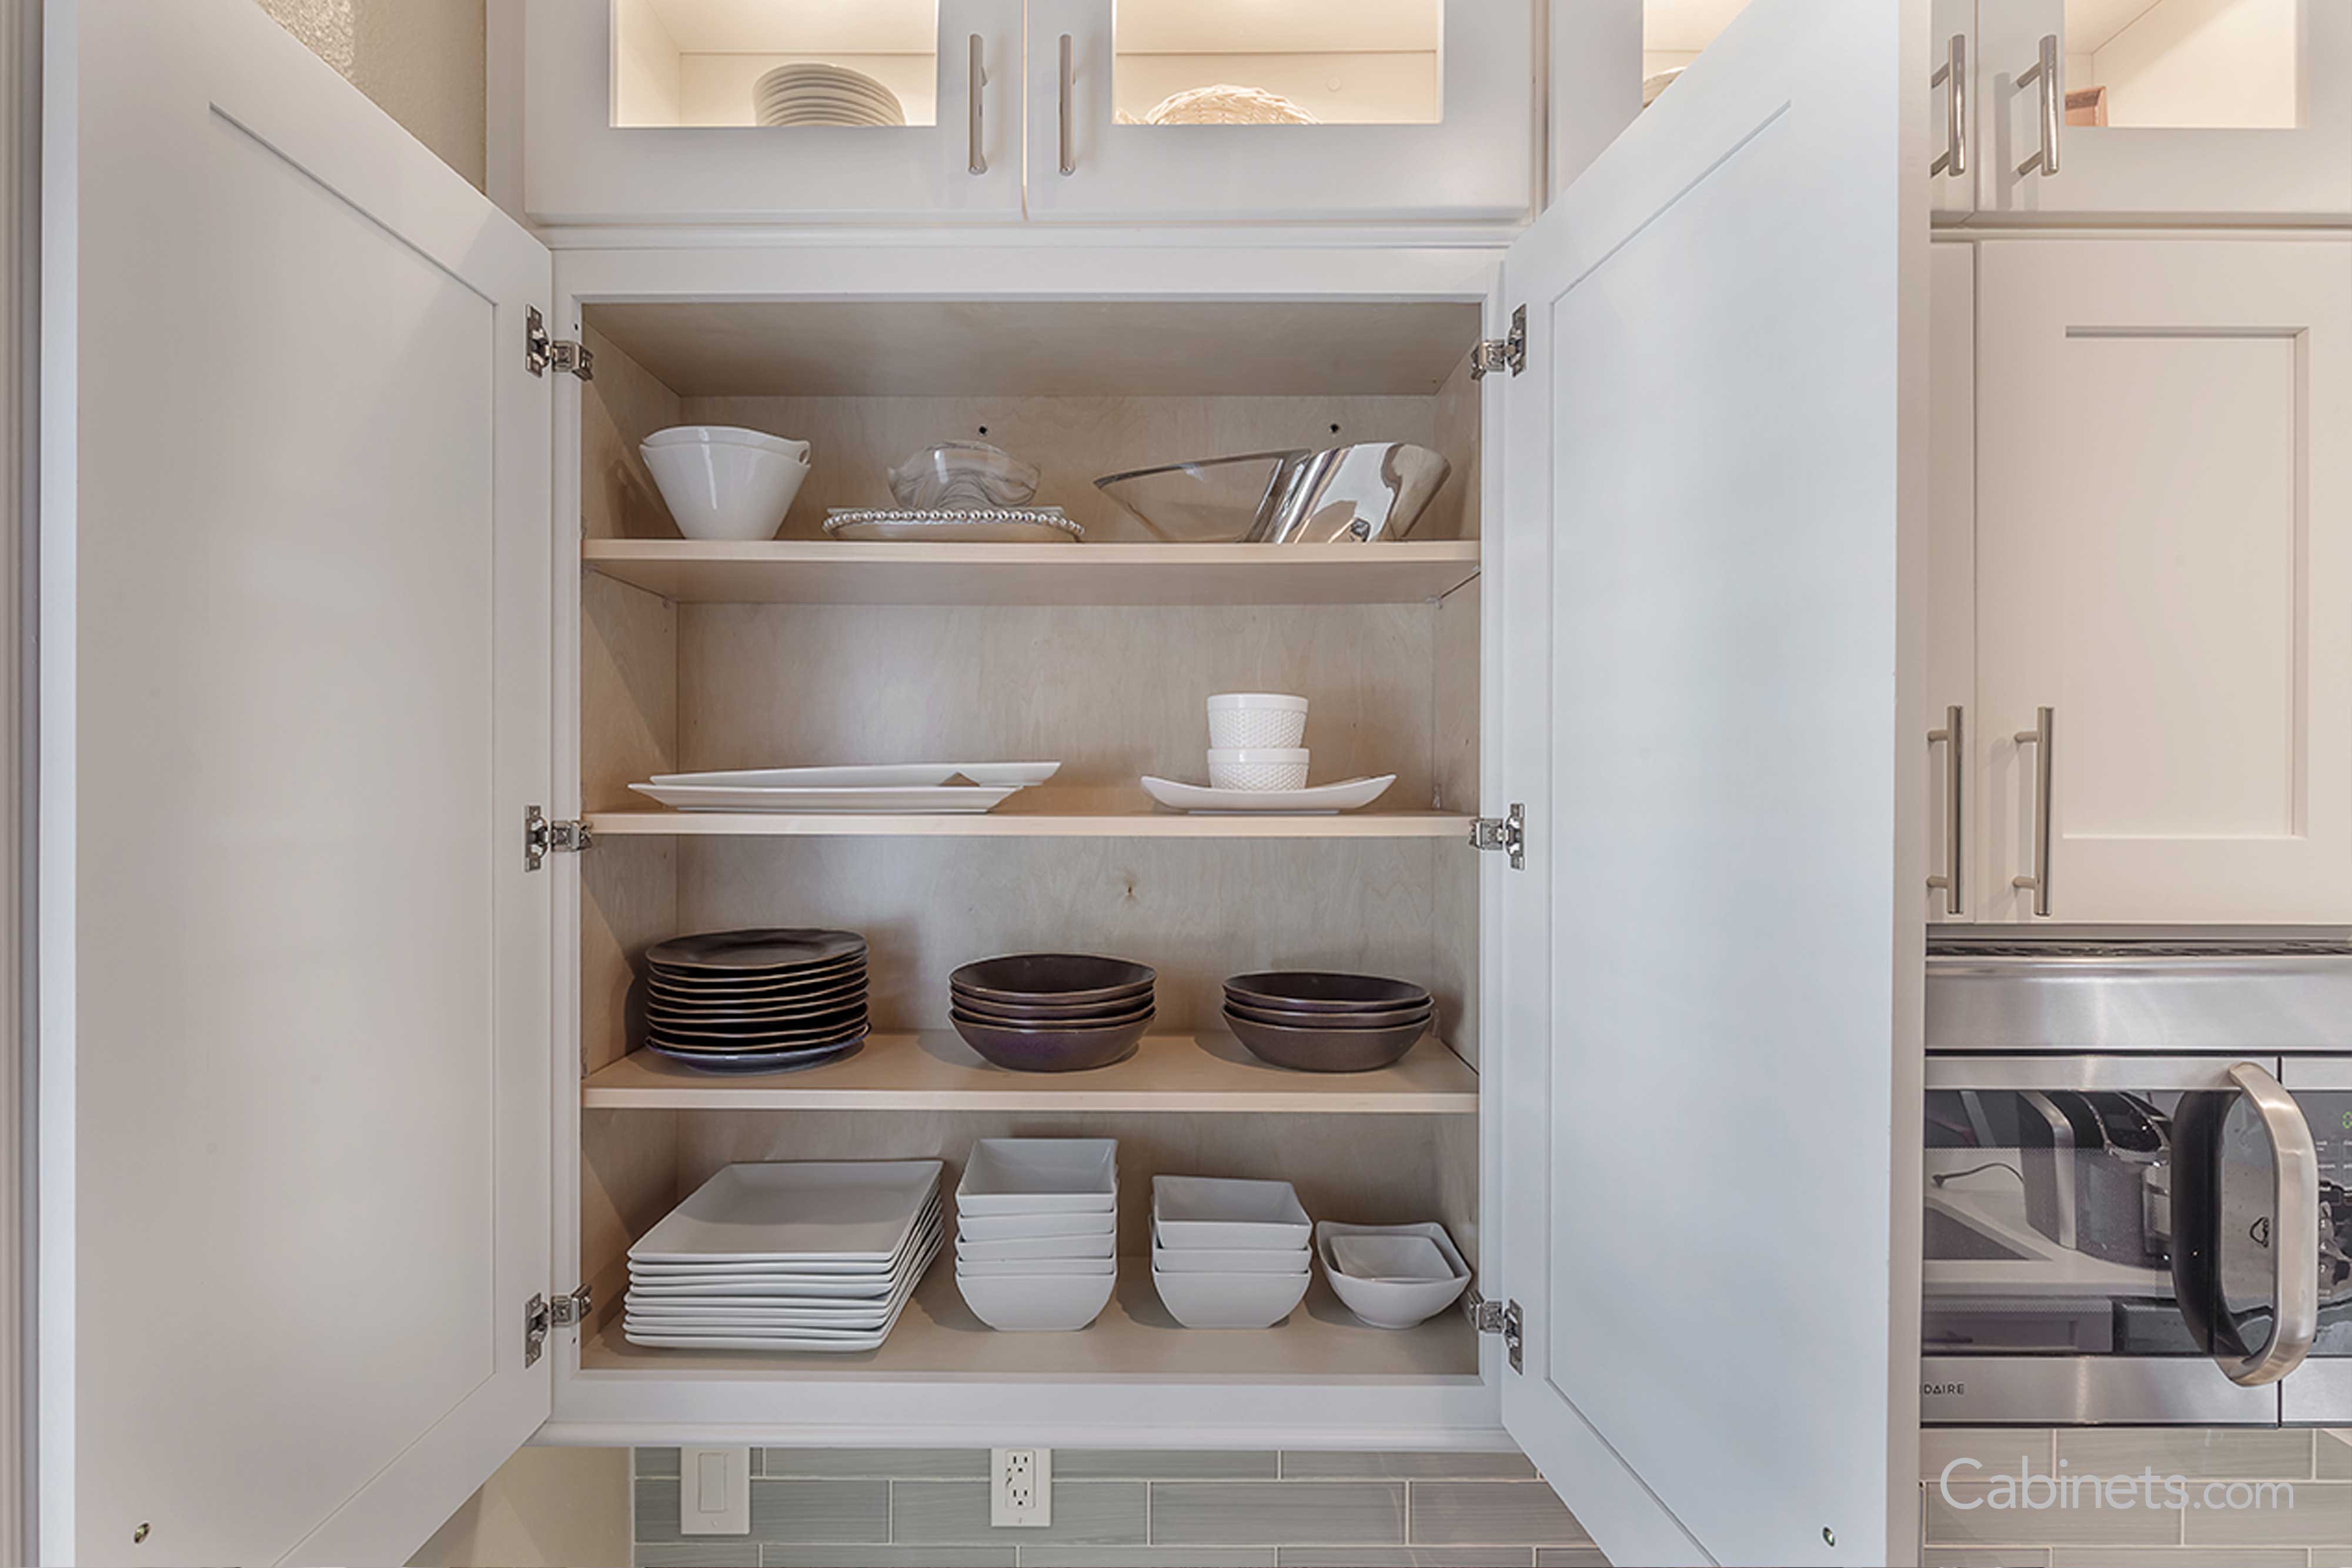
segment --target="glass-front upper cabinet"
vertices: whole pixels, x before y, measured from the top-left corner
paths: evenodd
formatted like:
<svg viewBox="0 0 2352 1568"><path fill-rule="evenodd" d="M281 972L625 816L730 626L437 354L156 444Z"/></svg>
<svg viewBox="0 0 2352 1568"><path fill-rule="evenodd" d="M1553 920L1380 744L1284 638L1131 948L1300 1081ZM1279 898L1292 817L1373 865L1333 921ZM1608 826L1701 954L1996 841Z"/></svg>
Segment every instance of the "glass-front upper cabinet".
<svg viewBox="0 0 2352 1568"><path fill-rule="evenodd" d="M2352 4L2345 0L1979 0L1977 74L1982 107L1977 204L1984 214L2342 221L2352 216Z"/></svg>
<svg viewBox="0 0 2352 1568"><path fill-rule="evenodd" d="M526 0L524 206L541 223L895 221L1016 220L1022 215L1022 0Z"/></svg>
<svg viewBox="0 0 2352 1568"><path fill-rule="evenodd" d="M1027 208L1033 219L1513 222L1533 211L1538 58L1530 0L1029 0Z"/></svg>

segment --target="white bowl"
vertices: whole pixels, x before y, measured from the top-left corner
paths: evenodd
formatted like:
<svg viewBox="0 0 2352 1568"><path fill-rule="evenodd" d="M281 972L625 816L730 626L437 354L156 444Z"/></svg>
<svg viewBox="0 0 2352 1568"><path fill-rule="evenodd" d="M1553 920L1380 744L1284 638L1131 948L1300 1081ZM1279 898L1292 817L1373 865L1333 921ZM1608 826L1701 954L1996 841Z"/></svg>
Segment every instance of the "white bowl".
<svg viewBox="0 0 2352 1568"><path fill-rule="evenodd" d="M956 1197L959 1215L1003 1216L1019 1214L1115 1212L1117 1200L1116 1139L1010 1138L980 1138L972 1146Z"/></svg>
<svg viewBox="0 0 2352 1568"><path fill-rule="evenodd" d="M773 538L810 469L808 465L782 453L733 442L685 442L664 445L645 444L640 451L681 534L692 540L756 541Z"/></svg>
<svg viewBox="0 0 2352 1568"><path fill-rule="evenodd" d="M1308 1270L1311 1253L1306 1249L1173 1249L1155 1244L1151 1260L1156 1271L1174 1273L1259 1273L1290 1275Z"/></svg>
<svg viewBox="0 0 2352 1568"><path fill-rule="evenodd" d="M1223 789L1286 791L1302 789L1307 786L1310 752L1305 747L1211 747L1207 754L1211 788Z"/></svg>
<svg viewBox="0 0 2352 1568"><path fill-rule="evenodd" d="M1153 1217L1160 1246L1173 1249L1303 1249L1309 1244L1312 1226L1290 1183L1279 1181L1163 1176L1153 1178Z"/></svg>
<svg viewBox="0 0 2352 1568"><path fill-rule="evenodd" d="M785 438L746 428L712 425L689 425L665 428L646 437L640 447L705 444L748 445L773 452L804 464L810 462L811 445L807 441Z"/></svg>
<svg viewBox="0 0 2352 1568"><path fill-rule="evenodd" d="M1451 1306L1470 1284L1469 1269L1444 1228L1434 1223L1384 1227L1348 1226L1327 1221L1316 1226L1317 1248L1330 1284L1344 1304L1368 1325L1386 1329L1409 1329ZM1337 1237L1372 1238L1422 1238L1435 1245L1452 1273L1445 1279L1368 1279L1348 1274L1337 1264L1331 1247Z"/></svg>
<svg viewBox="0 0 2352 1568"><path fill-rule="evenodd" d="M1154 1269L1152 1280L1164 1306L1181 1325L1196 1329L1265 1329L1282 1321L1301 1302L1308 1286L1308 1275L1188 1273L1169 1273Z"/></svg>
<svg viewBox="0 0 2352 1568"><path fill-rule="evenodd" d="M1307 698L1283 694L1257 693L1223 693L1208 696L1207 708L1211 747L1221 748L1265 747L1297 747L1302 741L1309 706Z"/></svg>
<svg viewBox="0 0 2352 1568"><path fill-rule="evenodd" d="M959 1261L955 1268L960 1278L1025 1278L1042 1275L1114 1275L1118 1270L1116 1258L1096 1259L1059 1259L966 1260Z"/></svg>
<svg viewBox="0 0 2352 1568"><path fill-rule="evenodd" d="M955 1253L959 1260L1108 1259L1114 1255L1115 1234L1108 1230L1101 1234L987 1240L958 1238Z"/></svg>
<svg viewBox="0 0 2352 1568"><path fill-rule="evenodd" d="M1116 1213L1105 1211L1087 1213L984 1215L958 1215L959 1234L964 1240L983 1241L1055 1237L1108 1237L1116 1228Z"/></svg>
<svg viewBox="0 0 2352 1568"><path fill-rule="evenodd" d="M1021 1277L971 1276L959 1270L957 1285L971 1312L995 1330L1010 1332L1074 1331L1084 1328L1101 1313L1116 1286L1116 1273L1094 1275L1038 1275Z"/></svg>

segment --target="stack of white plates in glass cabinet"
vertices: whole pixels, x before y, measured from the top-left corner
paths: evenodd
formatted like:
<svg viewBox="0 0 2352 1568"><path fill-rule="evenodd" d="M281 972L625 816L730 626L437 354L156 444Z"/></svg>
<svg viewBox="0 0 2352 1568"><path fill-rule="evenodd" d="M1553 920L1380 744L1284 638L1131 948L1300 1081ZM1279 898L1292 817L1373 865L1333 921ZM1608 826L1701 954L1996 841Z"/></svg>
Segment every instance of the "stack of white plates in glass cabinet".
<svg viewBox="0 0 2352 1568"><path fill-rule="evenodd" d="M763 126L902 126L906 123L902 104L887 88L869 75L845 68L819 62L801 62L778 67L760 76L752 90L755 123Z"/></svg>
<svg viewBox="0 0 2352 1568"><path fill-rule="evenodd" d="M942 1241L940 1160L737 1164L720 1170L631 1248L623 1330L632 1344L665 1348L856 1353L880 1347Z"/></svg>
<svg viewBox="0 0 2352 1568"><path fill-rule="evenodd" d="M1116 1285L1117 1142L1109 1139L1003 1138L976 1141L956 1195L958 1209L957 1283L973 1313L994 1329L1008 1331L1076 1330L1088 1325L1107 1305Z"/></svg>
<svg viewBox="0 0 2352 1568"><path fill-rule="evenodd" d="M1179 1322L1189 1328L1267 1328L1282 1321L1301 1302L1309 1284L1311 1223L1290 1183L1276 1181L1165 1176L1153 1178L1153 1281L1163 1305Z"/></svg>

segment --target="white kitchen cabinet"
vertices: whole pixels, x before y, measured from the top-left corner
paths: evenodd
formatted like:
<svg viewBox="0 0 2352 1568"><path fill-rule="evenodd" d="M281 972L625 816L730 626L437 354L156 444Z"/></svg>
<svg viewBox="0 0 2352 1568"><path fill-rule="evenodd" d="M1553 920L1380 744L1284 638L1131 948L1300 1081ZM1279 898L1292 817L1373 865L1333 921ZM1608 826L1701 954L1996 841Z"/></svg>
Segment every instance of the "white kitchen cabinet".
<svg viewBox="0 0 2352 1568"><path fill-rule="evenodd" d="M853 7L800 0L750 5L720 0L527 0L522 203L530 218L547 225L1021 221L1520 223L1534 209L1538 79L1533 0L1304 0L1272 8L1245 0L877 0ZM814 58L846 66L883 82L904 106L905 126L757 125L754 87L772 68ZM1219 110L1237 123L1160 122L1155 111L1180 94L1220 86L1244 89Z"/></svg>
<svg viewBox="0 0 2352 1568"><path fill-rule="evenodd" d="M2173 923L2341 923L2352 915L2352 244L2337 240L2019 240L1981 246L1978 297L1975 653L1979 919Z"/></svg>
<svg viewBox="0 0 2352 1568"><path fill-rule="evenodd" d="M46 434L68 480L44 490L41 931L44 1234L73 1239L43 1317L44 1560L400 1561L528 1434L543 1442L1524 1448L1619 1561L1879 1561L1903 1553L1913 1524L1916 1176L1883 1135L1917 1103L1916 749L1927 241L1925 170L1888 182L1874 151L1925 110L1915 39L1878 0L1756 0L1718 47L1726 67L1682 84L1510 249L817 244L544 252L246 2L83 0L47 144L75 173L54 195ZM1288 1176L1321 1217L1444 1219L1475 1260L1489 1317L1373 1331L1323 1297L1263 1333L1174 1331L1132 1260L1103 1321L1068 1336L979 1333L940 1266L880 1352L845 1359L646 1350L618 1333L625 1249L715 1168L739 1159L937 1155L956 1165L977 1136L1065 1130L1118 1136L1129 1193L1163 1170ZM847 1061L776 1079L686 1077L631 1052L632 959L680 928L836 923L872 934L878 1034ZM1313 550L1151 543L1087 481L1145 460L1399 434L1445 453L1456 476L1403 544ZM1157 964L1162 1030L1121 1067L1063 1078L982 1069L940 1029L944 970L982 952L1084 944ZM956 819L687 819L640 810L625 785L660 768L889 752L1059 756L1066 772L1015 811ZM1143 807L1134 775L1197 766L1202 694L1249 681L1306 691L1318 768L1400 774L1392 801L1333 819L1171 818ZM1427 975L1443 1027L1393 1071L1335 1078L1271 1071L1215 1029L1218 979L1267 962ZM826 507L877 499L886 461L965 434L1029 454L1092 537L1081 547L831 547L814 536ZM645 432L688 420L789 427L819 459L778 541L711 547L674 538L634 452ZM1691 1282L1694 1256L1739 1281L1744 1334ZM530 811L589 831L581 852L527 853ZM593 352L589 380L531 353L531 328ZM1659 1162L1660 1125L1743 1163Z"/></svg>
<svg viewBox="0 0 2352 1568"><path fill-rule="evenodd" d="M2352 5L2322 0L1978 0L1979 213L2006 220L2120 219L2342 223L2352 219ZM2046 47L2056 71L2046 83L2038 69Z"/></svg>

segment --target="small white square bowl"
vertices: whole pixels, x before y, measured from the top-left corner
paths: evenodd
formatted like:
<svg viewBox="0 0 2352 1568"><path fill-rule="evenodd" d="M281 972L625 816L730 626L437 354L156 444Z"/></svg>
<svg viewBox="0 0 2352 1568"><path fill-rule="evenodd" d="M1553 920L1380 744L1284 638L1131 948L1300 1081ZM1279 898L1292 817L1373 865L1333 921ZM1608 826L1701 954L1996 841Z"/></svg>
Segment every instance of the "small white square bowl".
<svg viewBox="0 0 2352 1568"><path fill-rule="evenodd" d="M1115 1235L1108 1230L1099 1236L1032 1238L1000 1240L974 1240L960 1238L956 1244L956 1255L960 1260L1108 1259L1115 1254Z"/></svg>
<svg viewBox="0 0 2352 1568"><path fill-rule="evenodd" d="M990 1216L1114 1212L1117 1199L1116 1139L992 1138L975 1141L955 1196L960 1215Z"/></svg>
<svg viewBox="0 0 2352 1568"><path fill-rule="evenodd" d="M1163 1305L1181 1325L1194 1329L1265 1329L1278 1323L1298 1306L1308 1288L1308 1275L1166 1273L1154 1270L1153 1281Z"/></svg>
<svg viewBox="0 0 2352 1568"><path fill-rule="evenodd" d="M1349 1226L1327 1221L1316 1226L1316 1239L1327 1278L1343 1303L1363 1322L1374 1327L1394 1330L1409 1329L1451 1306L1470 1284L1470 1269L1443 1226L1433 1223L1381 1227ZM1452 1272L1449 1278L1429 1280L1365 1279L1349 1274L1336 1263L1332 1245L1341 1238L1423 1238L1437 1248Z"/></svg>
<svg viewBox="0 0 2352 1568"><path fill-rule="evenodd" d="M1117 1217L1111 1210L1091 1212L994 1215L958 1215L959 1236L968 1241L988 1241L1055 1237L1108 1236L1116 1229Z"/></svg>
<svg viewBox="0 0 2352 1568"><path fill-rule="evenodd" d="M1086 1328L1105 1309L1116 1286L1116 1274L1088 1275L971 1276L959 1270L957 1283L965 1301L976 1316L994 1329L1005 1332L1066 1332Z"/></svg>
<svg viewBox="0 0 2352 1568"><path fill-rule="evenodd" d="M1305 1248L1309 1244L1313 1226L1289 1182L1174 1176L1153 1177L1153 1216L1160 1245L1172 1249L1233 1249L1255 1250Z"/></svg>

